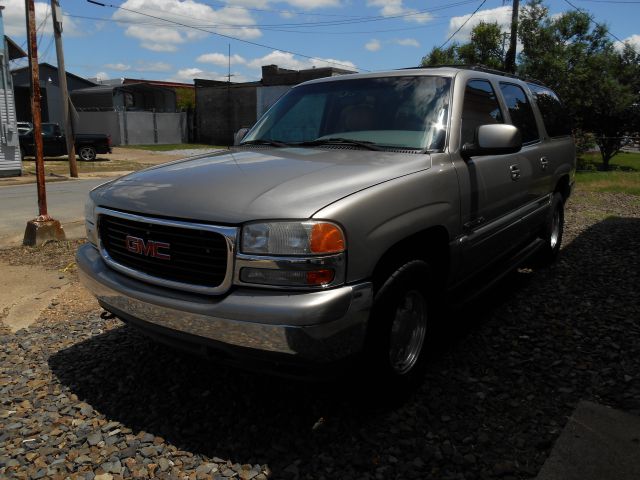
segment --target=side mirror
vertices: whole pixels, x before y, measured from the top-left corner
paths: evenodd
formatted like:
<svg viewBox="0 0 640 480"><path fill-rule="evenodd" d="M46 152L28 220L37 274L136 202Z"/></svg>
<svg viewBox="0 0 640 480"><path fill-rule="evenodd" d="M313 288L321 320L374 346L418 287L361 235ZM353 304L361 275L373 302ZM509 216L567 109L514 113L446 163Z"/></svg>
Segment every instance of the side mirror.
<svg viewBox="0 0 640 480"><path fill-rule="evenodd" d="M476 140L474 144L468 143L462 146L461 153L464 159L468 159L474 156L485 155L497 155L515 153L521 150L522 146L522 137L519 129L513 125L501 124L490 124L486 125L481 125L476 132Z"/></svg>
<svg viewBox="0 0 640 480"><path fill-rule="evenodd" d="M249 131L251 129L247 127L244 127L240 129L234 134L234 145L238 145L243 139Z"/></svg>

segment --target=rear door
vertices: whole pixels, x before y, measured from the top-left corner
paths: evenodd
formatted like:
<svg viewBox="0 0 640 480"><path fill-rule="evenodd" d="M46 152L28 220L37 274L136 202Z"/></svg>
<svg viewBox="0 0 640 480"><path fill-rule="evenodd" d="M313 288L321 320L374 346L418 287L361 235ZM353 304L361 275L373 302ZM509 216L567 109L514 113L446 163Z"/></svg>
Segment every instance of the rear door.
<svg viewBox="0 0 640 480"><path fill-rule="evenodd" d="M537 188L542 191L550 192L554 191L558 170L572 162L575 157L575 147L571 136L572 123L561 101L553 91L546 87L530 83L528 85L533 97L534 105L538 110L543 123L542 128L546 133L544 141L541 147L541 155L545 160L545 167L539 173L538 184Z"/></svg>

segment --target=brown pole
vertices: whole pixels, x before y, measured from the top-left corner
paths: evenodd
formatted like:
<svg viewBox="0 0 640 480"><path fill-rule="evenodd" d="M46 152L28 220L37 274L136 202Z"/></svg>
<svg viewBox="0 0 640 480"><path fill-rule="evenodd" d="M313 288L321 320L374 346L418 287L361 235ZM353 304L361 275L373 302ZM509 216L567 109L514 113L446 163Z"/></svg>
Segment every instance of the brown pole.
<svg viewBox="0 0 640 480"><path fill-rule="evenodd" d="M506 72L512 73L516 73L516 56L517 38L518 22L519 4L519 0L512 0L512 16L510 40L510 44L505 59L505 68Z"/></svg>
<svg viewBox="0 0 640 480"><path fill-rule="evenodd" d="M75 138L72 124L69 112L69 100L63 48L61 35L62 33L62 21L58 20L59 6L58 0L51 0L51 7L57 58L59 87L61 91L62 107L67 151L68 155L69 168L71 177L78 178L78 169L76 160L75 143Z"/></svg>
<svg viewBox="0 0 640 480"><path fill-rule="evenodd" d="M43 146L41 128L41 97L37 48L34 0L25 0L27 29L28 51L29 65L31 74L30 78L31 96L31 105L33 125L33 133L35 152L39 215L36 221L46 221L50 220L47 209L43 152Z"/></svg>

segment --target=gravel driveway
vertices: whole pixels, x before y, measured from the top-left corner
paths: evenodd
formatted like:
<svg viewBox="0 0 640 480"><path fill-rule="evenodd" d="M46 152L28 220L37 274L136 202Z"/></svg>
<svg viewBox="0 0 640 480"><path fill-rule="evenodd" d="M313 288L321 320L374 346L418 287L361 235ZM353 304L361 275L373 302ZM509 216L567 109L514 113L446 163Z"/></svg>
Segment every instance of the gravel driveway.
<svg viewBox="0 0 640 480"><path fill-rule="evenodd" d="M577 194L568 207L565 246L558 263L548 269L516 271L481 300L452 315L440 334L422 386L412 397L384 407L372 397L396 394L381 383L369 398L345 382L305 383L234 371L156 345L116 320L101 321L98 309L52 306L37 324L14 335L4 331L0 341L0 476L11 478L211 478L418 479L530 478L536 475L579 399L588 399L640 415L640 308L638 302L640 235L640 199L620 194Z"/></svg>

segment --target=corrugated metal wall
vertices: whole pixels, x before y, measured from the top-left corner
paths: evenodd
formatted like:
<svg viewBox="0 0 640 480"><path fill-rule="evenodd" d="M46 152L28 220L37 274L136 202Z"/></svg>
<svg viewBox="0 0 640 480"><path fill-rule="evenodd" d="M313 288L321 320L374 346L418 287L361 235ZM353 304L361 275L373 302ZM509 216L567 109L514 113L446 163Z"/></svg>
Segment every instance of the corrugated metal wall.
<svg viewBox="0 0 640 480"><path fill-rule="evenodd" d="M12 176L21 175L22 167L16 118L15 106L13 90L11 80L5 60L5 56L0 53L0 176Z"/></svg>

